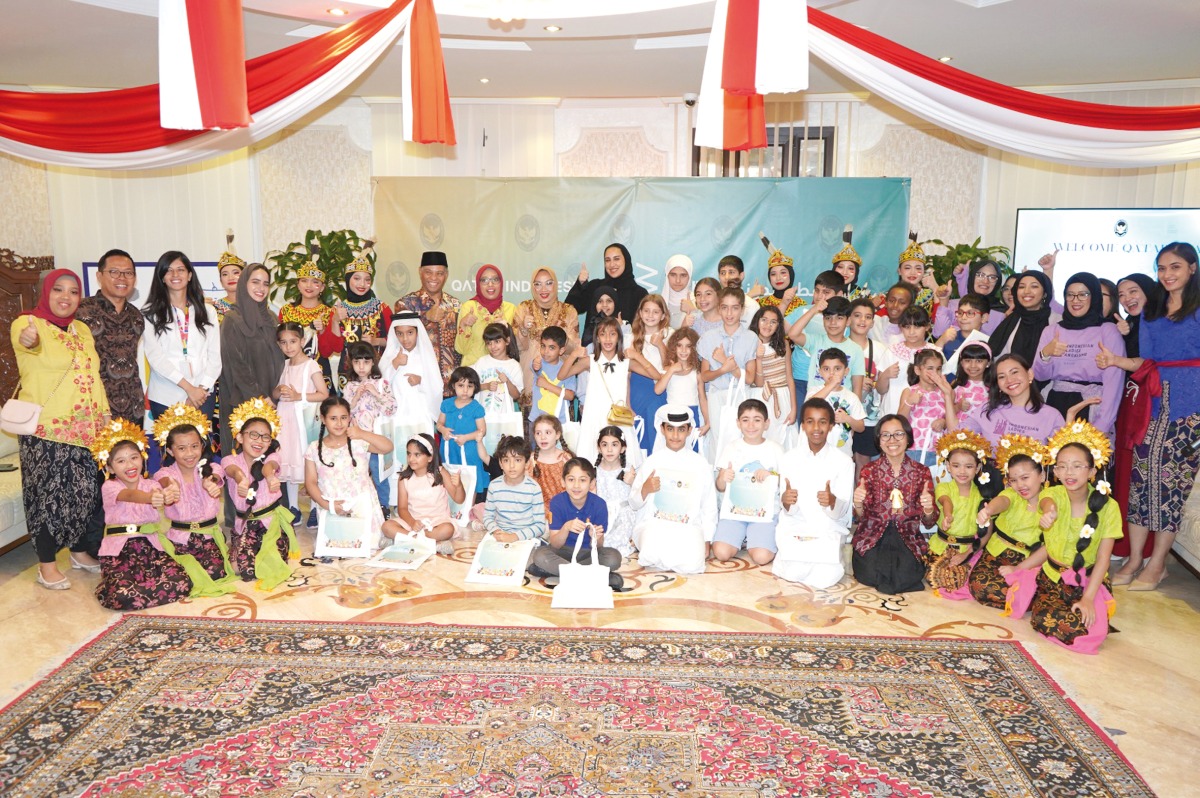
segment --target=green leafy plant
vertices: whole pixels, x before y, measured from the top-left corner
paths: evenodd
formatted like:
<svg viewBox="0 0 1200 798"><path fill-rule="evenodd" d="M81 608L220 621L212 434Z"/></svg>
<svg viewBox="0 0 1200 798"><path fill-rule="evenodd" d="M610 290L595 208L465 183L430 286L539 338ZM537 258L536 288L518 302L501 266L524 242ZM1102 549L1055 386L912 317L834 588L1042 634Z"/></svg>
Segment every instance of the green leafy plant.
<svg viewBox="0 0 1200 798"><path fill-rule="evenodd" d="M967 264L968 268L974 263L985 260L992 260L1000 266L1002 280L1014 272L1010 264L1011 250L1007 247L999 245L980 247L982 238L977 238L973 243L967 244L963 243L950 245L939 239L931 239L921 242L922 245L933 244L946 248L946 252L942 254L927 255L926 261L933 268L937 281L941 285L956 285L953 276L955 267L960 264Z"/></svg>
<svg viewBox="0 0 1200 798"><path fill-rule="evenodd" d="M345 298L345 271L359 252L363 251L368 242L352 230L340 230L324 233L319 230L308 230L303 241L289 243L286 249L268 252L264 261L272 273L272 296L277 302L290 303L298 302L300 298L297 282L299 270L310 260L309 248L314 245L319 248L318 264L325 277L325 287L320 300L330 306L336 301ZM376 256L372 249L367 256L374 267Z"/></svg>

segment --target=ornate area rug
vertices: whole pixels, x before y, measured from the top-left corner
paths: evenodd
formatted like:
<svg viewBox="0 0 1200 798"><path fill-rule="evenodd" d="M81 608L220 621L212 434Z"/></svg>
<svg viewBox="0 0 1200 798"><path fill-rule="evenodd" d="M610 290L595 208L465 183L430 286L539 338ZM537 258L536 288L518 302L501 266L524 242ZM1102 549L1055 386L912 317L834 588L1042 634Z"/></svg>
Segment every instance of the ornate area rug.
<svg viewBox="0 0 1200 798"><path fill-rule="evenodd" d="M950 640L318 623L128 616L0 713L0 794L12 796L395 796L399 798L683 795L734 798L800 796L1150 796L1151 790L1016 644Z"/></svg>

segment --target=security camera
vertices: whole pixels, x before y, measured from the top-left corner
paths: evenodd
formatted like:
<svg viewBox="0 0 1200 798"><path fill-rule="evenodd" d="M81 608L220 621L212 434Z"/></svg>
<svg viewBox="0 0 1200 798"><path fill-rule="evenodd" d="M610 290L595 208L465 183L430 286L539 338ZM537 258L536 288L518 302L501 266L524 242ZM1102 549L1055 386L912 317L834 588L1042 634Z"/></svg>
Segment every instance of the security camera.
<svg viewBox="0 0 1200 798"><path fill-rule="evenodd" d="M697 103L698 99L698 95L695 93L686 93L683 95L683 99L686 106L690 107L694 107Z"/></svg>

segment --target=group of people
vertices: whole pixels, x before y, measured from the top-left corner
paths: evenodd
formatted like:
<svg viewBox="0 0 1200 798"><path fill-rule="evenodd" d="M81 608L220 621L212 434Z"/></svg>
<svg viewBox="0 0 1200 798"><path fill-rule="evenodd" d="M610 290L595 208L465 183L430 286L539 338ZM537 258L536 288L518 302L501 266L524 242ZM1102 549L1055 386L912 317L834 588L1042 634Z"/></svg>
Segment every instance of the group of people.
<svg viewBox="0 0 1200 798"><path fill-rule="evenodd" d="M79 278L65 269L47 274L38 306L11 328L25 399L43 406L36 432L19 437L26 513L45 588L67 589L56 555L66 545L72 567L101 572L100 603L123 610L231 590L239 577L271 588L288 577L303 485L313 511L367 518L381 538L424 533L446 551L465 522L501 541L538 538L529 572L553 579L580 539L622 587L618 567L636 551L641 566L693 574L741 552L782 578L825 588L843 579L842 545L849 538L855 579L888 594L933 587L945 598L974 598L1018 614L1031 606L1037 630L1078 650L1095 650L1107 629L1112 584L1143 590L1157 587L1200 461L1199 438L1200 288L1195 247L1177 242L1161 248L1156 279L1136 273L1114 285L1083 272L1065 280L1062 306L1054 301L1054 255L1008 280L994 260L961 265L950 285L938 285L914 236L899 257L896 283L878 294L858 279L862 263L848 230L844 246L802 292L790 257L768 246L767 290L745 293L743 259L726 255L713 276L693 280L694 262L683 254L668 259L661 294L635 282L631 254L621 243L606 247L601 277L582 270L564 298L550 267L533 272L530 298L515 305L504 298L504 274L492 264L477 270L474 296L463 303L443 291L449 263L440 251L422 255L419 289L389 306L374 295L372 259L362 252L345 271L344 299L325 305L325 276L315 258L295 275L300 300L274 310L268 269L225 252L219 265L225 297L207 303L187 255L172 250L159 258L145 307L132 307L133 260L117 249L99 260L97 296L82 299ZM1123 566L1106 573L1125 518L1130 548Z"/></svg>

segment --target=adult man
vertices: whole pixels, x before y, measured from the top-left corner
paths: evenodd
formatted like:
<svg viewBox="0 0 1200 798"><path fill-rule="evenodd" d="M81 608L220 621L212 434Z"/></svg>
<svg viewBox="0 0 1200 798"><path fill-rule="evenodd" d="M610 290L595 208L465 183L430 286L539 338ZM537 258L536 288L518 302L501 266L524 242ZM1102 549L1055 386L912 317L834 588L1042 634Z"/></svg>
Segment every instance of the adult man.
<svg viewBox="0 0 1200 798"><path fill-rule="evenodd" d="M418 313L436 352L447 397L453 394L453 389L448 383L450 375L461 362L461 355L455 350L460 300L443 292L448 273L448 263L445 253L438 251L428 251L423 253L419 272L422 288L406 295L396 302L396 311L409 310Z"/></svg>
<svg viewBox="0 0 1200 798"><path fill-rule="evenodd" d="M81 301L76 317L90 328L99 357L101 377L113 416L124 418L140 426L143 422L145 393L139 362L138 350L145 323L141 312L128 300L135 289L135 270L131 256L123 250L111 249L98 260L97 277L100 292Z"/></svg>
<svg viewBox="0 0 1200 798"><path fill-rule="evenodd" d="M828 444L828 436L834 424L834 409L825 400L815 398L807 401L801 406L801 425L806 441L785 454L780 464L780 475L785 486L781 499L782 508L776 532L777 555L772 568L776 576L818 589L825 589L838 583L844 575L842 549L849 532L854 484L854 466L852 460L835 446Z"/></svg>

